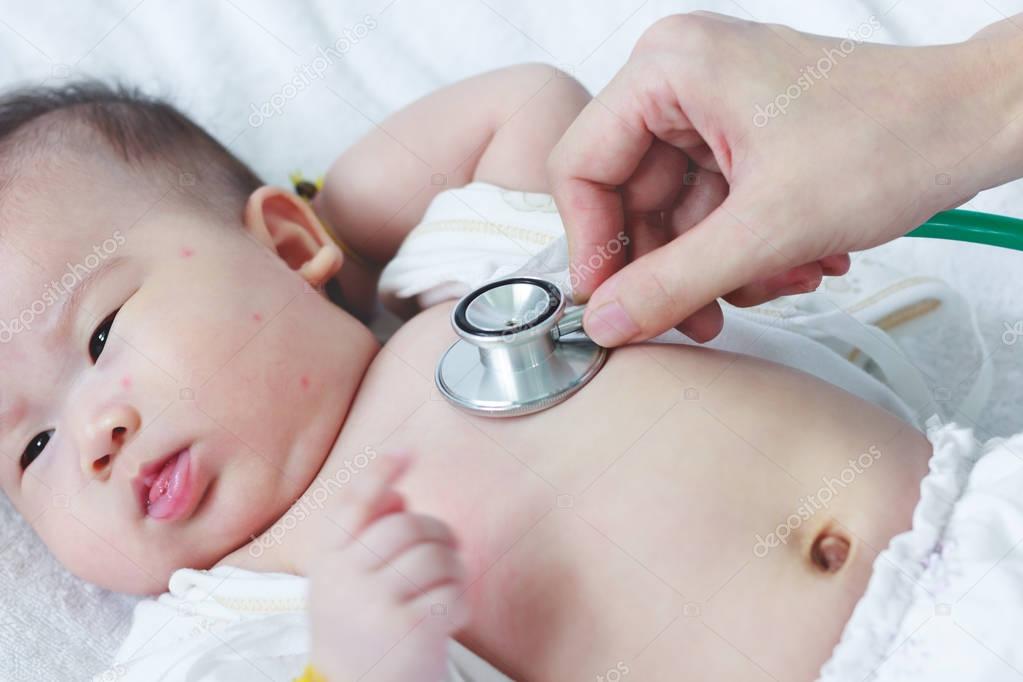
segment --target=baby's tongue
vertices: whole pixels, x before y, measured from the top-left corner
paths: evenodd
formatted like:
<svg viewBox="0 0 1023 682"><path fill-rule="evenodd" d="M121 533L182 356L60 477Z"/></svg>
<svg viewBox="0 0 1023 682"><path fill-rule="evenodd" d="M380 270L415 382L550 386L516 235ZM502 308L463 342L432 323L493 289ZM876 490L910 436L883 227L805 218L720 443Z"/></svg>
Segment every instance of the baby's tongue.
<svg viewBox="0 0 1023 682"><path fill-rule="evenodd" d="M148 504L151 505L168 492L177 465L181 459L181 452L178 455L172 458L167 462L150 488L148 499Z"/></svg>

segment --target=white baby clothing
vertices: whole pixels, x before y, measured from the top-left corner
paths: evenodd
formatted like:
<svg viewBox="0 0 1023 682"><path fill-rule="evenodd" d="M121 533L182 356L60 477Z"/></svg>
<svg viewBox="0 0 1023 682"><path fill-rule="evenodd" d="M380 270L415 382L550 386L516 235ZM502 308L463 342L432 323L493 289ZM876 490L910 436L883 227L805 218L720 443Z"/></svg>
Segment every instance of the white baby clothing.
<svg viewBox="0 0 1023 682"><path fill-rule="evenodd" d="M168 591L154 599L141 600L135 607L131 629L108 669L92 678L93 682L246 682L253 680L290 682L301 674L309 659L309 630L306 610L307 578L285 573L260 573L229 566L219 566L209 570L178 569L171 575ZM448 640L448 670L443 682L505 682L509 679L458 642Z"/></svg>

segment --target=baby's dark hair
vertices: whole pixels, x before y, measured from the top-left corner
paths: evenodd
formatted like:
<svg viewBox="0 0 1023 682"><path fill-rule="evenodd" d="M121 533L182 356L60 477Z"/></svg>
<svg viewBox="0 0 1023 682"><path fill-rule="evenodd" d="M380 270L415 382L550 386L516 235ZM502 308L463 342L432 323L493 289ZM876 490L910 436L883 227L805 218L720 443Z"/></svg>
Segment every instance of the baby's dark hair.
<svg viewBox="0 0 1023 682"><path fill-rule="evenodd" d="M94 79L82 79L58 86L28 85L0 94L0 203L20 161L34 154L59 151L62 143L86 136L97 137L133 171L150 171L133 173L140 181L153 183L157 189L174 190L191 208L205 208L227 223L239 223L248 197L264 183L249 167L185 114L165 100L144 94L139 89L118 83L110 84ZM338 282L332 278L324 287L330 300L347 310Z"/></svg>
<svg viewBox="0 0 1023 682"><path fill-rule="evenodd" d="M138 173L141 178L160 182L160 174L152 178L153 170L162 170L165 184L229 220L239 221L247 196L264 183L250 168L187 116L166 101L142 93L139 89L117 83L109 84L93 79L83 79L56 86L28 85L0 94L0 192L14 173L17 163L27 155L48 151L65 141L79 139L83 135L95 135L133 170L147 169L150 173Z"/></svg>

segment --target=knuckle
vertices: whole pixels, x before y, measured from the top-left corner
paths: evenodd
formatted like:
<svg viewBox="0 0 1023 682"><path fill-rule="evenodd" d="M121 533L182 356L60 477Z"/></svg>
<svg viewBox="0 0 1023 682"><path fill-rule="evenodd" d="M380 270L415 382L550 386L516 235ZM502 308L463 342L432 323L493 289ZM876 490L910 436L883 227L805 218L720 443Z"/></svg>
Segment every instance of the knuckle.
<svg viewBox="0 0 1023 682"><path fill-rule="evenodd" d="M410 602L408 605L402 608L398 617L399 626L403 632L412 633L418 629L424 621L429 612L429 605L415 602Z"/></svg>
<svg viewBox="0 0 1023 682"><path fill-rule="evenodd" d="M428 518L424 518L419 521L417 537L423 542L436 542L444 538L444 532L440 524Z"/></svg>
<svg viewBox="0 0 1023 682"><path fill-rule="evenodd" d="M460 550L450 545L442 544L438 544L444 553L448 560L449 564L453 565L456 564L461 565L463 562Z"/></svg>
<svg viewBox="0 0 1023 682"><path fill-rule="evenodd" d="M424 521L433 534L441 538L447 538L452 536L453 532L449 524L438 518L426 516L428 517L424 517Z"/></svg>
<svg viewBox="0 0 1023 682"><path fill-rule="evenodd" d="M429 527L428 522L422 515L416 514L406 514L402 520L403 530L410 536L417 539L421 538L426 535Z"/></svg>
<svg viewBox="0 0 1023 682"><path fill-rule="evenodd" d="M347 572L351 574L367 571L370 566L375 565L379 560L379 554L371 547L362 542L352 542L340 551L339 556L339 565L344 565Z"/></svg>
<svg viewBox="0 0 1023 682"><path fill-rule="evenodd" d="M424 542L420 545L419 552L420 558L425 562L434 565L446 565L447 561L447 551L445 547L435 542Z"/></svg>
<svg viewBox="0 0 1023 682"><path fill-rule="evenodd" d="M667 280L664 275L660 270L654 269L649 274L649 279L651 283L651 290L657 293L653 295L657 309L674 312L680 309L677 299L673 291L673 283Z"/></svg>
<svg viewBox="0 0 1023 682"><path fill-rule="evenodd" d="M451 557L452 564L451 567L451 575L455 581L460 585L464 584L467 580L468 576L468 570L464 562L456 553L452 552Z"/></svg>
<svg viewBox="0 0 1023 682"><path fill-rule="evenodd" d="M681 312L677 297L674 292L676 284L667 277L658 267L648 267L634 274L635 290L636 294L635 303L630 311L643 332L648 334L657 331L662 325L661 320L667 316L674 316Z"/></svg>
<svg viewBox="0 0 1023 682"><path fill-rule="evenodd" d="M420 601L424 603L428 608L444 607L444 612L449 612L453 610L458 602L457 597L457 591L449 584L437 586L424 592L420 597Z"/></svg>

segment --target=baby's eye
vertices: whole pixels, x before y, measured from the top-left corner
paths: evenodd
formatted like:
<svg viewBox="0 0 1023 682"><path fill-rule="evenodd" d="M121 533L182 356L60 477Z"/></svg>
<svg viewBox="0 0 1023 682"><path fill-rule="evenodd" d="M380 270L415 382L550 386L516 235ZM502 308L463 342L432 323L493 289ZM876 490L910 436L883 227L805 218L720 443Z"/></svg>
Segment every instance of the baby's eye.
<svg viewBox="0 0 1023 682"><path fill-rule="evenodd" d="M55 430L51 429L40 433L35 436L25 449L21 456L20 464L23 471L42 453Z"/></svg>
<svg viewBox="0 0 1023 682"><path fill-rule="evenodd" d="M101 322L94 332L89 343L89 354L94 363L97 361L105 346L111 328L114 320L120 309L116 310Z"/></svg>

